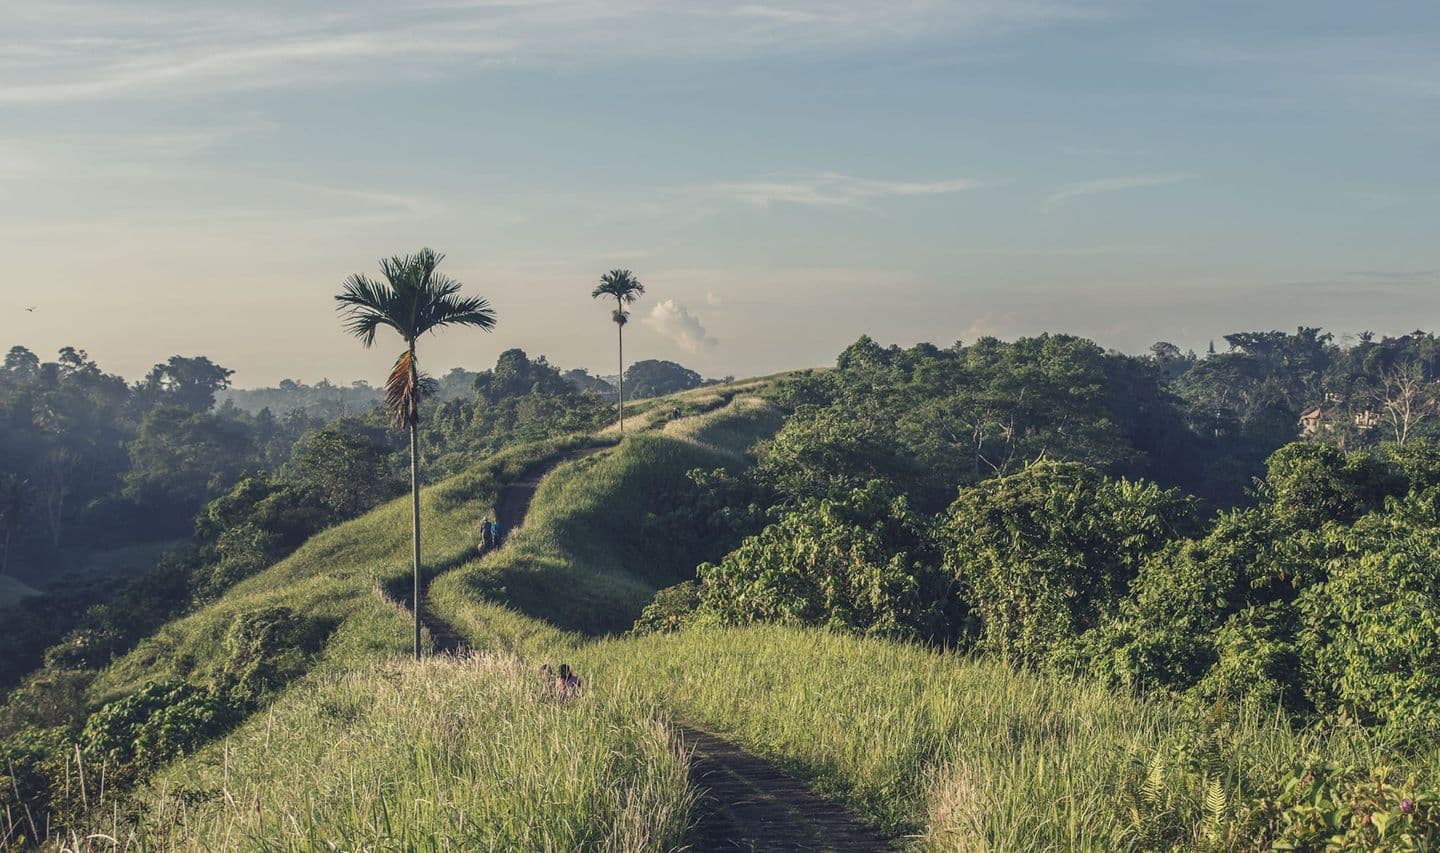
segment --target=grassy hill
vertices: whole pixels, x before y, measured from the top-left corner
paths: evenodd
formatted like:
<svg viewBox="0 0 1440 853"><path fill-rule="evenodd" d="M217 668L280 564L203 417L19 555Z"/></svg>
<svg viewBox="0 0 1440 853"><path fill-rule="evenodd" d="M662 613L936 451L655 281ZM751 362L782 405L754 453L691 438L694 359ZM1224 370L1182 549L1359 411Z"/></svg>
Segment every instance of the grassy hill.
<svg viewBox="0 0 1440 853"><path fill-rule="evenodd" d="M476 649L510 649L534 647L527 639L538 636L555 639L549 628L581 636L626 631L657 589L691 577L698 562L719 557L733 543L696 541L666 523L665 514L693 488L686 476L687 470L744 466L746 448L777 429L782 418L772 404L754 396L741 396L713 412L664 424L648 432L633 432L618 446L560 468L543 482L532 503L526 525L497 554L467 564L439 579L433 587L433 606L440 615L461 629ZM502 603L532 621L519 620L494 611L493 603Z"/></svg>
<svg viewBox="0 0 1440 853"><path fill-rule="evenodd" d="M165 678L195 678L224 658L224 635L240 615L283 606L322 623L326 637L315 663L339 669L404 653L410 647L406 613L388 599L383 590L409 576L410 521L408 497L316 535L287 559L235 586L214 603L169 624L102 672L90 689L95 705L131 693L147 682ZM473 554L479 523L492 509L500 485L556 453L590 440L580 436L571 440L530 444L500 453L468 471L423 490L421 499L425 522L423 569L432 576L460 563Z"/></svg>
<svg viewBox="0 0 1440 853"><path fill-rule="evenodd" d="M872 823L922 849L1249 849L1250 839L1282 819L1272 796L1287 774L1320 760L1365 768L1399 759L1361 731L1296 732L1281 715L1212 714L1163 700L1118 695L1089 683L1031 673L926 647L800 628L694 629L671 635L618 637L658 588L682 579L723 544L668 535L691 469L747 465L746 450L780 426L779 412L761 397L702 389L648 405L619 442L558 469L537 490L525 525L500 552L478 559L472 552L476 522L491 510L500 485L556 453L596 444L589 437L512 449L424 492L433 611L486 655L471 661L406 662L407 619L380 591L407 571L408 519L404 500L326 532L281 563L235 588L216 604L173 624L105 672L92 689L95 700L124 694L159 676L199 677L224 653L224 632L239 613L280 605L327 619L329 635L308 674L228 737L169 767L149 787L139 826L152 846L308 849L319 847L666 850L681 844L692 792L666 721L679 719L726 735L849 803ZM577 666L589 685L580 701L558 704L542 688L534 667L563 659Z"/></svg>

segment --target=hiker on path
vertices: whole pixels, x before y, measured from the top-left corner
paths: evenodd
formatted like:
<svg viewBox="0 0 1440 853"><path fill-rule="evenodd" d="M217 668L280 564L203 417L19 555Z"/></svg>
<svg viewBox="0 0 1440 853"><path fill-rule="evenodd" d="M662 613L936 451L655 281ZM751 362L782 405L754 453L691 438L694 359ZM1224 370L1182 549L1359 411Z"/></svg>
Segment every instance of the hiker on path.
<svg viewBox="0 0 1440 853"><path fill-rule="evenodd" d="M482 553L487 552L495 546L495 527L493 522L488 517L482 522L481 529L481 540L479 549Z"/></svg>

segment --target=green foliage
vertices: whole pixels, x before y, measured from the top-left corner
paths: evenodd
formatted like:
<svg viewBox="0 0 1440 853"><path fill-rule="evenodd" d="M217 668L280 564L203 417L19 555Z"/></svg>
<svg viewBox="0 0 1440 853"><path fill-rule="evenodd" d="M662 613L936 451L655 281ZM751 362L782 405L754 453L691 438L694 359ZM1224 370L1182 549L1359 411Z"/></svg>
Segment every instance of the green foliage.
<svg viewBox="0 0 1440 853"><path fill-rule="evenodd" d="M239 614L226 633L223 644L224 656L211 678L215 692L230 698L234 703L254 707L305 671L333 626L320 620L307 618L286 607L274 607Z"/></svg>
<svg viewBox="0 0 1440 853"><path fill-rule="evenodd" d="M1393 737L1416 743L1434 742L1440 727L1432 699L1440 687L1433 673L1440 671L1440 577L1433 567L1440 563L1440 491L1429 485L1428 452L1416 447L1389 460L1367 452L1346 453L1319 444L1296 444L1278 451L1268 463L1270 474L1258 490L1263 502L1253 509L1221 515L1203 539L1175 541L1146 562L1114 616L1096 627L1082 642L1091 670L1120 685L1187 691L1205 701L1243 702L1257 708L1282 706L1292 711L1382 727Z"/></svg>
<svg viewBox="0 0 1440 853"><path fill-rule="evenodd" d="M874 481L839 500L810 501L745 541L717 564L701 564L701 616L726 624L768 621L806 625L823 625L892 636L939 639L953 635L958 628L960 609L954 595L954 583L939 567L931 545L928 524L910 510L906 498L893 496L882 482Z"/></svg>
<svg viewBox="0 0 1440 853"><path fill-rule="evenodd" d="M986 481L962 491L946 515L941 531L945 567L959 583L961 595L981 622L981 648L1012 660L1035 664L1060 651L1111 611L1147 557L1194 523L1193 500L1151 484L1106 478L1079 464L1046 462L1033 465L1015 474Z"/></svg>
<svg viewBox="0 0 1440 853"><path fill-rule="evenodd" d="M164 762L188 753L236 722L238 709L223 695L182 682L159 681L148 684L135 693L107 704L90 716L79 739L85 750L110 762L112 767L134 772L153 770Z"/></svg>
<svg viewBox="0 0 1440 853"><path fill-rule="evenodd" d="M662 396L676 393L700 386L703 381L701 375L674 362L663 360L648 359L635 362L627 368L625 375L627 397L638 399Z"/></svg>
<svg viewBox="0 0 1440 853"><path fill-rule="evenodd" d="M214 363L204 356L186 357L176 355L169 358L167 362L155 365L137 390L155 404L171 405L194 412L207 412L215 403L215 394L229 387L230 377L235 372Z"/></svg>
<svg viewBox="0 0 1440 853"><path fill-rule="evenodd" d="M1304 626L1299 638L1307 693L1319 711L1338 713L1360 722L1380 725L1406 741L1425 743L1440 742L1440 625L1440 531L1433 522L1419 527L1393 516L1379 515L1363 519L1351 529L1331 529L1334 556L1326 563L1327 581L1305 589L1295 602Z"/></svg>
<svg viewBox="0 0 1440 853"><path fill-rule="evenodd" d="M837 410L805 407L796 411L764 449L755 477L759 484L796 502L819 498L842 498L849 492L877 479L905 484L921 477L917 467L893 440L893 433L876 420L858 418Z"/></svg>
<svg viewBox="0 0 1440 853"><path fill-rule="evenodd" d="M1250 807L1271 822L1275 832L1271 850L1328 850L1417 851L1434 849L1440 842L1440 797L1432 790L1423 789L1414 774L1406 774L1392 767L1377 766L1367 770L1331 762L1290 772L1274 795L1250 803Z"/></svg>
<svg viewBox="0 0 1440 853"><path fill-rule="evenodd" d="M473 390L476 396L490 404L498 403L504 400L532 395L553 397L570 395L574 391L557 368L551 365L543 355L531 360L523 349L513 348L499 354L494 369L480 372L473 381Z"/></svg>
<svg viewBox="0 0 1440 853"><path fill-rule="evenodd" d="M1267 474L1263 486L1263 494L1275 511L1299 529L1312 528L1326 522L1350 523L1360 516L1381 506L1385 497L1404 493L1409 484L1392 465L1367 453L1346 453L1334 447L1312 443L1294 443L1281 448L1266 461Z"/></svg>
<svg viewBox="0 0 1440 853"><path fill-rule="evenodd" d="M667 633L677 631L686 626L692 619L700 603L699 583L695 581L686 581L657 591L650 604L646 606L632 627L630 633L637 636L652 633Z"/></svg>
<svg viewBox="0 0 1440 853"><path fill-rule="evenodd" d="M350 518L401 493L404 488L388 458L389 448L375 437L352 430L329 427L308 434L295 444L290 460L281 474L287 483L302 491L313 490L335 518Z"/></svg>
<svg viewBox="0 0 1440 853"><path fill-rule="evenodd" d="M174 406L162 405L150 411L140 423L134 440L129 447L131 465L125 476L125 494L136 502L160 508L169 514L188 518L208 500L226 491L254 462L254 446L245 430L237 423L206 412L196 412Z"/></svg>

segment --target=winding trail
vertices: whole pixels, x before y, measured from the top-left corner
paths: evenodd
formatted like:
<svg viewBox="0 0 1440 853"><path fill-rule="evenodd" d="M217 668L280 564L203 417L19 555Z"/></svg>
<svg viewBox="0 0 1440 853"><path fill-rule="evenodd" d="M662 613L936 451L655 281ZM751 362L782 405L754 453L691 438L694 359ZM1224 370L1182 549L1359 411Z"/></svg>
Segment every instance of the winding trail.
<svg viewBox="0 0 1440 853"><path fill-rule="evenodd" d="M542 462L525 472L521 479L502 486L496 500L496 520L501 532L501 543L523 525L528 509L541 481L546 476L561 465L597 453L606 447L590 447L559 454ZM422 607L421 619L423 627L430 633L436 654L462 655L470 650L463 636L454 626L430 609ZM413 614L413 604L408 586L395 590L397 600L405 609ZM429 587L443 572L422 580L421 591L422 602L428 600Z"/></svg>
<svg viewBox="0 0 1440 853"><path fill-rule="evenodd" d="M688 850L701 853L830 851L834 853L873 853L897 848L835 801L823 798L770 762L745 751L730 741L692 726L675 724L689 757L690 779L699 792ZM502 487L496 500L496 518L503 540L523 526L528 509L542 479L561 465L593 454L605 448L587 448L558 455L528 471L522 479ZM431 635L437 653L464 654L469 648L457 629L431 612L422 612L422 621ZM408 609L411 605L408 595L401 602ZM429 581L422 588L422 596L428 591Z"/></svg>

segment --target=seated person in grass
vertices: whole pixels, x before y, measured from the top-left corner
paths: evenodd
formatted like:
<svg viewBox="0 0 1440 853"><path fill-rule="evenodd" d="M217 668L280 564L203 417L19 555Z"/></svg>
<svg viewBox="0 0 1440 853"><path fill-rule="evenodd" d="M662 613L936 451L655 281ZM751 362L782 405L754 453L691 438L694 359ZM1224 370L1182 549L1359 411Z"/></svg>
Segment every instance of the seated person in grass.
<svg viewBox="0 0 1440 853"><path fill-rule="evenodd" d="M569 700L578 696L582 688L582 681L570 668L568 664L561 663L555 678L555 687L557 695L561 700Z"/></svg>

